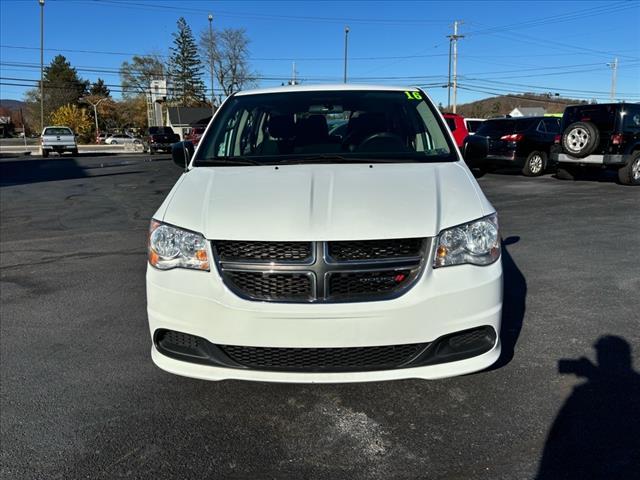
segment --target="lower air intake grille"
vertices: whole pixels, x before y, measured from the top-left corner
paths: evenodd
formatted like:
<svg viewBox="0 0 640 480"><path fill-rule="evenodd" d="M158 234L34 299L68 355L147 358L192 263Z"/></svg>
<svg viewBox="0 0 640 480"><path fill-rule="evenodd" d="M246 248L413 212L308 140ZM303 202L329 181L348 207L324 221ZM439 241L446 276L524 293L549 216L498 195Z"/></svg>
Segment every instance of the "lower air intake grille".
<svg viewBox="0 0 640 480"><path fill-rule="evenodd" d="M428 344L421 343L389 346L338 348L275 348L222 345L219 346L228 357L239 364L246 367L263 370L314 371L328 371L371 370L397 368L404 364L409 362L425 348Z"/></svg>

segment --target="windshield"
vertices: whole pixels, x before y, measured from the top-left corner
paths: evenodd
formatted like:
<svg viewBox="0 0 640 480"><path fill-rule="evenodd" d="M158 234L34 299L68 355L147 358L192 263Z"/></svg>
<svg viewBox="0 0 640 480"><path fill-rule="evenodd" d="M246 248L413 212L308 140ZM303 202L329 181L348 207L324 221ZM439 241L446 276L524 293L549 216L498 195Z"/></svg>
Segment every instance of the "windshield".
<svg viewBox="0 0 640 480"><path fill-rule="evenodd" d="M302 163L324 161L345 162L367 159L374 161L456 161L454 150L445 134L444 125L439 121L434 109L423 97L421 91L324 91L290 92L235 96L227 101L203 140L193 165L206 165L213 161L223 164L225 159L243 159L255 163Z"/></svg>

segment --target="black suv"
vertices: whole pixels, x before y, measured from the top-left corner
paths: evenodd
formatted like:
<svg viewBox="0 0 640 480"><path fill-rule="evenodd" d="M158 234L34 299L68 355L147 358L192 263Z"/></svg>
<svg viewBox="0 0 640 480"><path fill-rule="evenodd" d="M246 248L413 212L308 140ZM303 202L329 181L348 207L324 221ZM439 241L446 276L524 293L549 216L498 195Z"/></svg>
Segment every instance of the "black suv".
<svg viewBox="0 0 640 480"><path fill-rule="evenodd" d="M560 133L560 119L556 117L522 117L512 118L508 117L487 120L481 124L475 134L469 136L465 139L463 149L464 157L469 166L484 171L489 171L497 166L511 166L519 168L525 176L538 176L543 174L547 168L550 150L554 143L556 135Z"/></svg>
<svg viewBox="0 0 640 480"><path fill-rule="evenodd" d="M558 163L558 179L575 179L584 167L595 166L602 168L616 169L620 183L628 185L640 185L640 104L617 103L615 104L595 104L570 106L566 108L562 120L562 135L557 138L556 144L552 150L552 159Z"/></svg>

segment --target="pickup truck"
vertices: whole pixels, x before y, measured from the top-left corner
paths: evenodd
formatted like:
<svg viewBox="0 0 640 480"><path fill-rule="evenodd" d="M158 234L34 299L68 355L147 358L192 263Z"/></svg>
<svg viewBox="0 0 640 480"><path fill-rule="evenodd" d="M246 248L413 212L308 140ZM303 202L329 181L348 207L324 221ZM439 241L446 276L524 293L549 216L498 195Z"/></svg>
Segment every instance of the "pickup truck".
<svg viewBox="0 0 640 480"><path fill-rule="evenodd" d="M152 155L158 151L171 151L172 145L180 141L180 137L175 133L171 127L154 126L149 128L146 141L148 152Z"/></svg>
<svg viewBox="0 0 640 480"><path fill-rule="evenodd" d="M56 152L60 154L66 151L70 152L74 155L78 155L78 151L76 139L74 132L68 127L64 126L49 126L44 128L41 137L41 148L43 158L47 158L50 152Z"/></svg>

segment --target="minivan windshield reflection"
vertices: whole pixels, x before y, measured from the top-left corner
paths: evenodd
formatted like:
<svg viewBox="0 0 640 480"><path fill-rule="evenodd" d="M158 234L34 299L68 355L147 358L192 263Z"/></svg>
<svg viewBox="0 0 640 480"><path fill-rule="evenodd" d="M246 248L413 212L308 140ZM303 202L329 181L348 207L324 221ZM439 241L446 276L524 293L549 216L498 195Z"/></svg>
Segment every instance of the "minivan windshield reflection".
<svg viewBox="0 0 640 480"><path fill-rule="evenodd" d="M352 163L360 161L373 162L443 162L457 159L443 124L433 109L426 103L420 91L309 91L235 96L225 103L215 120L213 127L203 140L194 162L194 166L221 165L254 165L280 163Z"/></svg>

